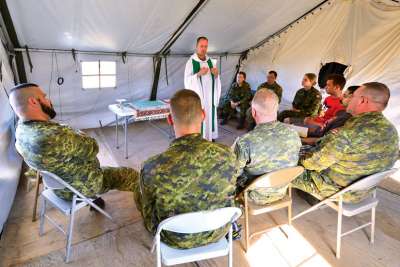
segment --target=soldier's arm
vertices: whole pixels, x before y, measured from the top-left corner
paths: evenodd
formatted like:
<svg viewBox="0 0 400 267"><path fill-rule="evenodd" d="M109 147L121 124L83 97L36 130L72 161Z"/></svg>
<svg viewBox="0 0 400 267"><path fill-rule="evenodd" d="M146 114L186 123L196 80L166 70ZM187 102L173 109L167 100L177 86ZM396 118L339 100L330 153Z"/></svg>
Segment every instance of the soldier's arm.
<svg viewBox="0 0 400 267"><path fill-rule="evenodd" d="M301 101L302 103L302 99L301 94L299 89L296 93L292 103L292 107L295 109L299 109L300 107Z"/></svg>
<svg viewBox="0 0 400 267"><path fill-rule="evenodd" d="M322 97L319 93L315 95L310 105L305 112L306 113L312 115L310 116L314 116L318 115L319 110L321 105L321 101Z"/></svg>
<svg viewBox="0 0 400 267"><path fill-rule="evenodd" d="M279 86L277 89L277 95L279 100L279 104L281 102L282 98L282 91L283 91L282 87Z"/></svg>
<svg viewBox="0 0 400 267"><path fill-rule="evenodd" d="M234 143L233 146L234 153L236 157L237 162L238 176L239 176L242 174L245 167L249 161L249 152L246 146L245 146L240 142L240 138L238 137Z"/></svg>
<svg viewBox="0 0 400 267"><path fill-rule="evenodd" d="M328 139L323 145L321 149L311 154L311 156L307 158L302 160L301 163L305 168L305 169L318 171L319 172L323 170L328 168L340 160L344 158L345 154L348 150L351 141L347 138L346 131L342 131L334 137L330 134L324 137Z"/></svg>
<svg viewBox="0 0 400 267"><path fill-rule="evenodd" d="M85 134L80 134L68 127L60 126L57 133L55 133L53 137L54 139L54 148L59 147L64 151L69 154L75 157L82 158L86 159L92 157L96 157L99 150L97 143L95 139Z"/></svg>

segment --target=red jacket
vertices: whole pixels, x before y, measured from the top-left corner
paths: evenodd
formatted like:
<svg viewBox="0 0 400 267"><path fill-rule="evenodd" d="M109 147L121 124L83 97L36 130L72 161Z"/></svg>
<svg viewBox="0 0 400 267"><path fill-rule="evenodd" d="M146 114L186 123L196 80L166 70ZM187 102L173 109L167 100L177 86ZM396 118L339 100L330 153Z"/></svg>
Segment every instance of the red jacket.
<svg viewBox="0 0 400 267"><path fill-rule="evenodd" d="M341 102L341 98L334 96L328 96L324 101L323 105L326 110L325 111L323 116L317 117L313 120L316 122L325 124L327 121L336 116L336 113L341 110L345 110L345 108Z"/></svg>

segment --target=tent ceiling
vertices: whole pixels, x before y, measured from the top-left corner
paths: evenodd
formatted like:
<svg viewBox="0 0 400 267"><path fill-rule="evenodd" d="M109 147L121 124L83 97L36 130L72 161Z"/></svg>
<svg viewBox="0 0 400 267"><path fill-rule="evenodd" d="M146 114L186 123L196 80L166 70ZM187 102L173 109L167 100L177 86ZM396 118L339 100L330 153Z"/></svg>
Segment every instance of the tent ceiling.
<svg viewBox="0 0 400 267"><path fill-rule="evenodd" d="M154 0L150 1L136 0L71 0L65 1L43 0L8 0L7 4L10 11L17 34L21 46L27 45L31 47L54 49L73 49L95 51L126 51L140 53L155 53L163 46L196 4L198 0Z"/></svg>
<svg viewBox="0 0 400 267"><path fill-rule="evenodd" d="M134 53L154 53L160 50L198 1L194 0L154 0L150 1L136 0L76 0L64 1L44 0L40 1L32 0L8 0L7 2L20 43L31 47L53 49L73 49L95 51L126 51ZM294 0L209 0L209 1L173 46L171 50L178 53L190 53L193 49L195 38L200 35L207 35L210 39L210 52L240 52L259 42L267 36L276 32L298 17L319 4L323 0L296 0L294 5Z"/></svg>
<svg viewBox="0 0 400 267"><path fill-rule="evenodd" d="M206 35L210 39L209 48L209 52L241 52L254 45L268 36L276 32L323 1L319 0L249 0L245 1L237 0L210 0L193 21L174 45L171 50L177 53L190 51L195 46L194 41L198 35Z"/></svg>

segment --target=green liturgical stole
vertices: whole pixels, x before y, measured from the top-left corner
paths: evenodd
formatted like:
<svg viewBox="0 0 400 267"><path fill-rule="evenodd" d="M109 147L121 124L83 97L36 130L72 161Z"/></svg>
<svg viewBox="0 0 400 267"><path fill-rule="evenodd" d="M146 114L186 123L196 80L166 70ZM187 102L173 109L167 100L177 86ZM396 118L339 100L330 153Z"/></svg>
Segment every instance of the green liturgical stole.
<svg viewBox="0 0 400 267"><path fill-rule="evenodd" d="M212 130L214 133L215 127L215 105L214 100L215 100L214 96L215 92L215 79L214 74L211 73L212 81ZM197 74L200 70L200 62L197 61L193 59L192 58L193 74ZM209 58L207 61L207 63L210 69L214 67L213 66L211 59ZM202 78L200 75L200 81L202 85ZM202 130L203 132L203 127Z"/></svg>

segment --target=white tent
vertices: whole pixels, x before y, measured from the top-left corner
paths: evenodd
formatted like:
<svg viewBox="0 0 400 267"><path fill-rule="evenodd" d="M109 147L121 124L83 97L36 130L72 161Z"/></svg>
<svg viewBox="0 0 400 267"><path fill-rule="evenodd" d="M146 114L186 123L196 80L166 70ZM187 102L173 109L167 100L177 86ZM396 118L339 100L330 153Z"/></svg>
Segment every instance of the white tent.
<svg viewBox="0 0 400 267"><path fill-rule="evenodd" d="M138 0L69 0L10 0L2 2L2 17L6 24L8 33L3 33L2 40L11 54L17 53L17 59L10 62L5 48L1 54L3 79L2 84L8 91L13 83L13 74L21 77L21 65L17 69L18 57L22 52L27 81L39 84L51 98L62 122L78 128L91 128L112 123L114 118L106 107L118 98L137 99L148 99L154 87L158 98L168 98L177 90L183 88L183 73L186 60L193 51L196 37L204 35L209 38L210 50L220 63L223 92L228 89L235 75L240 57L248 51L247 57L240 66L246 72L252 88L264 81L267 70L276 69L279 75L278 81L284 87L284 100L289 103L300 85L301 76L306 72L318 72L321 64L334 61L350 66L347 71L348 85L372 81L384 82L391 88L392 98L389 106L385 113L400 131L400 75L400 6L398 1L386 0L210 0L154 0L150 1ZM109 60L116 61L116 88L82 89L81 61L92 61ZM0 97L1 106L0 131L0 164L11 157L7 152L9 147L13 147L9 130L13 120L12 112L7 104L6 93L2 91ZM0 203L11 203L14 193L10 194L5 202L1 199L3 184L13 184L6 191L15 192L20 165L13 157L13 175L0 166ZM157 56L163 58L159 79L155 79L157 66ZM9 20L4 15L4 4L9 11ZM7 216L0 214L0 228ZM56 84L59 77L65 78L62 85ZM9 29L11 23L15 31L15 37ZM7 215L9 207L1 210Z"/></svg>

